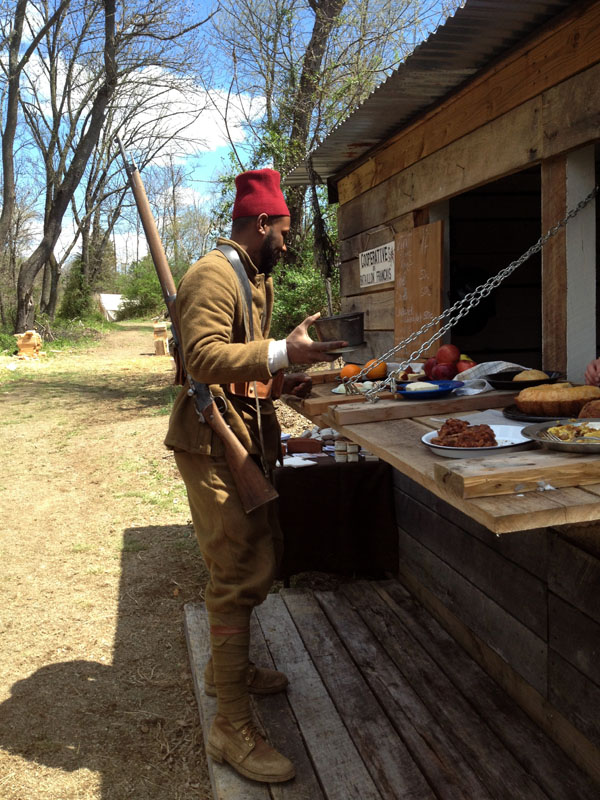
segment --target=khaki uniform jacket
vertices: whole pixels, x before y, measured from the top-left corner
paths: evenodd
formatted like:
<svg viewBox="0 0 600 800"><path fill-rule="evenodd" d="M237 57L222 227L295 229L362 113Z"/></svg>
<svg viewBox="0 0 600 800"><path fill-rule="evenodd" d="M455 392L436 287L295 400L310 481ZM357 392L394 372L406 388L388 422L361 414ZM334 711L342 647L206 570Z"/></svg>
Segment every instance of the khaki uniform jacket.
<svg viewBox="0 0 600 800"><path fill-rule="evenodd" d="M244 309L241 288L233 267L220 251L214 249L192 265L181 281L177 292L176 307L179 320L181 347L186 370L196 382L209 384L213 395L226 396L227 402L226 421L246 449L253 454L261 452L255 399L230 395L226 388L229 383L257 380L267 381L271 376L268 365L269 330L273 305L273 281L259 272L245 251L233 241L219 238L218 244L229 244L237 250L250 280L253 304L254 341L246 342L243 313ZM188 397L185 385L176 397L165 442L168 448L192 453L221 457L224 451L222 443L207 423L200 421L196 412L194 397ZM261 400L261 416L266 460L273 465L279 452L280 432L272 400Z"/></svg>

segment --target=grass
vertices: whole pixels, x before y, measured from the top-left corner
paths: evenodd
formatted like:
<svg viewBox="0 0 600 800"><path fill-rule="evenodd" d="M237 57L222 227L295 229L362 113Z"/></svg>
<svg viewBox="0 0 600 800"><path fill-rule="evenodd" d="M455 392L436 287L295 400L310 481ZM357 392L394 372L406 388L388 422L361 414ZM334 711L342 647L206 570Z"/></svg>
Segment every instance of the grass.
<svg viewBox="0 0 600 800"><path fill-rule="evenodd" d="M71 548L71 553L86 553L91 550L91 546L85 544L79 543L75 543Z"/></svg>
<svg viewBox="0 0 600 800"><path fill-rule="evenodd" d="M99 341L103 335L110 331L118 328L118 324L107 321L99 315L94 315L86 318L70 320L58 319L51 321L42 317L35 322L35 329L42 335L43 344L42 348L48 357L66 350L89 347L95 341ZM0 332L0 354L7 355L13 355L17 350L16 339L13 332L4 327Z"/></svg>
<svg viewBox="0 0 600 800"><path fill-rule="evenodd" d="M148 546L140 542L133 540L134 541L124 542L121 547L121 552L134 553L141 552L149 549Z"/></svg>

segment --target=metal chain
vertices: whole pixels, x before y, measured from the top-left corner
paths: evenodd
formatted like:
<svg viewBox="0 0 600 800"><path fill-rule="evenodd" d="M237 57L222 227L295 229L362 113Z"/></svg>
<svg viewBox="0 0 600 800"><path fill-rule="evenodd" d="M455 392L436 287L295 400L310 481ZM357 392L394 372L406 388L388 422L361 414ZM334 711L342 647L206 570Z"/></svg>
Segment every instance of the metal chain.
<svg viewBox="0 0 600 800"><path fill-rule="evenodd" d="M348 394L361 394L374 403L379 399L378 394L392 385L396 378L412 362L416 361L436 341L443 337L457 322L474 308L519 267L533 255L540 252L545 243L559 232L574 217L594 199L600 188L596 186L589 194L567 213L565 217L548 230L541 238L516 260L512 262L497 274L459 300L392 348L376 359L369 367L365 367L356 375L343 381ZM389 360L396 353L418 338L424 333L445 319L446 323L432 334L428 340L401 362L398 368L393 371L377 386L365 392L359 392L355 384L367 378L367 373L375 367Z"/></svg>

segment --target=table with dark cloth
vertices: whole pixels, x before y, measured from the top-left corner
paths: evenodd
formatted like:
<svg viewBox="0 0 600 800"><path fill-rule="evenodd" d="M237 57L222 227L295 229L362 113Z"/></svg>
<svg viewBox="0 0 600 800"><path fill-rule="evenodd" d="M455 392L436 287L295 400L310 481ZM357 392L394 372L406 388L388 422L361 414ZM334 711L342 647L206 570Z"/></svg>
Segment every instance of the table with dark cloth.
<svg viewBox="0 0 600 800"><path fill-rule="evenodd" d="M284 553L279 578L285 579L294 574L310 571L332 572L347 575L370 575L397 574L398 540L394 514L392 469L386 462L361 460L357 463L336 463L333 458L319 457L317 465L297 468L291 467L278 467L274 474L274 484L279 494L280 521L284 537Z"/></svg>

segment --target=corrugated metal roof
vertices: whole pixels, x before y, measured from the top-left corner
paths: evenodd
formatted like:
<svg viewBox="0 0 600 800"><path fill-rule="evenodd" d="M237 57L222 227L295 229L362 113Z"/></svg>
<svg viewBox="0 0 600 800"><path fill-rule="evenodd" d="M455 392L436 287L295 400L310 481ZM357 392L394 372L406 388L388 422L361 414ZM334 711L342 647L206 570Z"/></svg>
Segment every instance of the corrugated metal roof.
<svg viewBox="0 0 600 800"><path fill-rule="evenodd" d="M394 73L375 89L344 121L334 128L312 154L314 171L324 181L389 137L474 75L492 60L497 58L561 12L588 0L468 0L460 9L413 51ZM296 185L308 183L307 167L301 163L285 177L285 185Z"/></svg>

